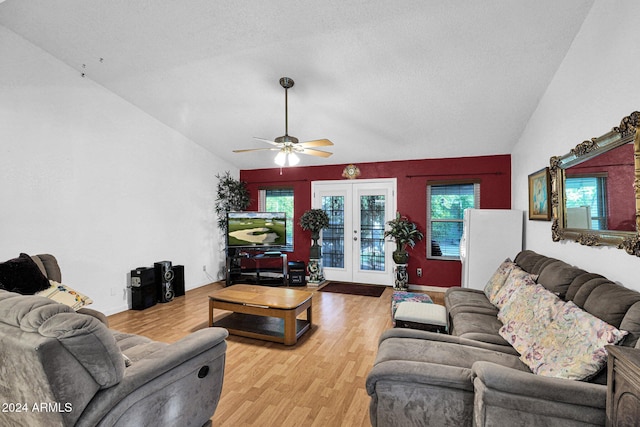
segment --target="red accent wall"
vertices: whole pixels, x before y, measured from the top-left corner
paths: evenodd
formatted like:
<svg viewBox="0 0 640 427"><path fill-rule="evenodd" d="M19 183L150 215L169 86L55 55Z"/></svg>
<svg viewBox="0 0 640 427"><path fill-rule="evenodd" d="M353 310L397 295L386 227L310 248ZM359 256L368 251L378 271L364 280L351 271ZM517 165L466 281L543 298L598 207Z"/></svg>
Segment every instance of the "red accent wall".
<svg viewBox="0 0 640 427"><path fill-rule="evenodd" d="M397 210L417 223L421 231L425 232L426 218L426 187L428 182L443 181L479 180L481 186L480 207L484 209L511 209L511 155L486 156L365 163L356 164L362 172L358 179L397 178ZM311 208L311 181L339 180L346 165L327 165L321 166L240 170L240 179L246 183L250 192L252 201L248 210L258 210L258 190L268 188L293 187L295 200L294 213L296 220L294 232L294 252L288 256L290 260L308 260L310 243L310 233L303 230L296 221L305 211ZM426 260L426 239L422 239L410 253L408 269L411 284L447 287L459 286L461 281L461 263L457 261ZM418 278L416 274L416 268L422 268L424 277Z"/></svg>

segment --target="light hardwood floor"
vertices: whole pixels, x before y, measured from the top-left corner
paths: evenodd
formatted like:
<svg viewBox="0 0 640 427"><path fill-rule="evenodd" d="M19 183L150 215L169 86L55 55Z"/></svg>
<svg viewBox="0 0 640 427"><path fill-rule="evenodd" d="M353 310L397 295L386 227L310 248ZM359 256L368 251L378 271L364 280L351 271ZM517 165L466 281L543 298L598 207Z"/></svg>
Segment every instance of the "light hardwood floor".
<svg viewBox="0 0 640 427"><path fill-rule="evenodd" d="M313 292L313 327L292 346L233 336L229 336L222 396L212 421L215 426L370 426L368 410L370 399L365 390L365 380L376 356L378 338L384 330L391 327L390 308L392 288L387 288L380 298L322 292L317 292L317 288L301 288ZM125 332L140 334L159 341L174 342L194 331L208 327L208 295L223 285L219 282L188 291L186 295L166 304L159 304L142 311L131 310L109 316L110 327ZM442 304L442 294L430 293L436 303ZM215 312L216 319L225 314Z"/></svg>

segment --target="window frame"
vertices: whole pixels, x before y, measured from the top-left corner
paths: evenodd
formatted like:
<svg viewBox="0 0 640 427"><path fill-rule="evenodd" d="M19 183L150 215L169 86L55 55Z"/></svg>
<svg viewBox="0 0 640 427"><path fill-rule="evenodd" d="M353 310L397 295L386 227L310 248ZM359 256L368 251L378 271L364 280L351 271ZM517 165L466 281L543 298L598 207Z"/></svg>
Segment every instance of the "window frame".
<svg viewBox="0 0 640 427"><path fill-rule="evenodd" d="M442 255L438 256L432 254L432 237L432 223L437 222L442 223L446 222L453 223L462 223L464 218L456 219L440 219L433 220L431 217L431 203L432 187L441 186L473 185L474 204L474 208L480 208L480 180L453 180L451 181L431 181L427 182L426 195L426 243L426 258L432 260L455 261L460 261L460 255L456 256L450 256Z"/></svg>
<svg viewBox="0 0 640 427"><path fill-rule="evenodd" d="M264 212L268 212L266 207L267 203L267 191L290 191L293 202L291 217L287 216L287 231L290 231L290 238L288 232L287 237L289 237L291 243L281 248L283 252L294 252L295 236L295 192L293 187L268 187L258 189L258 210Z"/></svg>
<svg viewBox="0 0 640 427"><path fill-rule="evenodd" d="M596 200L597 198L595 213L594 215L594 209L590 209L591 213L590 220L590 229L600 231L608 229L609 216L608 211L607 188L608 174L604 173L592 173L590 174L573 174L569 176L565 176L565 194L567 194L569 186L567 181L574 180L578 180L582 183L585 179L591 179L595 180L595 184L594 188L596 193ZM569 208L569 201L567 196L565 196L565 204L566 208ZM593 223L595 220L598 224L598 228L593 228ZM593 204L589 204L590 208L593 208Z"/></svg>

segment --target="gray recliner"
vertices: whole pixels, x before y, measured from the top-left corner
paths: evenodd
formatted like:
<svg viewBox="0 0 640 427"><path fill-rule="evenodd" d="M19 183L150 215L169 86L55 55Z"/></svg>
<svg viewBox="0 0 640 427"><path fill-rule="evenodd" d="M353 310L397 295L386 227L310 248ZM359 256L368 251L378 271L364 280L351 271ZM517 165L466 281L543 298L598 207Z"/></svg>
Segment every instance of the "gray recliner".
<svg viewBox="0 0 640 427"><path fill-rule="evenodd" d="M85 310L86 315L41 296L26 295L0 290L0 401L14 406L2 415L2 423L17 426L145 426L207 425L214 413L221 395L225 362L227 330L219 328L209 328L197 331L172 344L156 342L144 337L110 330L103 321L107 319L93 310ZM52 280L60 281L60 273L54 258L46 255L47 262L38 264Z"/></svg>

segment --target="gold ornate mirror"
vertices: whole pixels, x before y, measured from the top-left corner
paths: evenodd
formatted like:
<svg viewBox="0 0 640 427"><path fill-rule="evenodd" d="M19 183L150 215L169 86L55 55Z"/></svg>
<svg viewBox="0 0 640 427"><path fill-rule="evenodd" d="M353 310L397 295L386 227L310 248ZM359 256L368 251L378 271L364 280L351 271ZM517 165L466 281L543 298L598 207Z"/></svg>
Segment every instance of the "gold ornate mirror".
<svg viewBox="0 0 640 427"><path fill-rule="evenodd" d="M583 142L563 156L554 156L550 160L552 217L552 237L554 241L571 240L590 246L604 245L617 247L632 255L640 256L640 132L635 132L640 123L640 112L637 111L622 119L620 125L604 135Z"/></svg>

